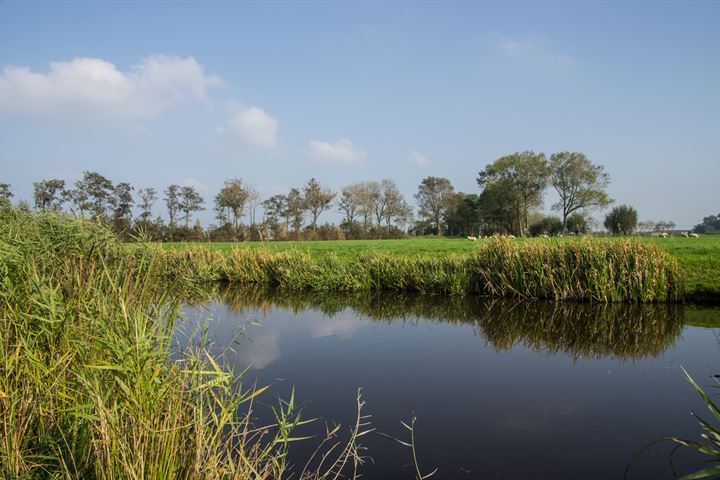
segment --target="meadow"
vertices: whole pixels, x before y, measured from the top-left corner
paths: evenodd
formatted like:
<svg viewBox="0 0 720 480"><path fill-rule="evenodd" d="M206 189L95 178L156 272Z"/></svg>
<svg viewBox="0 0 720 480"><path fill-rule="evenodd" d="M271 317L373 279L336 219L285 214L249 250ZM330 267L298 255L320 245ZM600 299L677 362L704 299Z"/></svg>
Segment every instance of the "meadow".
<svg viewBox="0 0 720 480"><path fill-rule="evenodd" d="M210 243L206 242L166 243L162 247L174 250L192 249L197 247L226 252L234 249L257 250L266 250L272 252L302 252L317 258L330 255L343 259L352 259L361 254L378 254L396 257L433 258L464 257L473 256L488 240L483 238L475 242L462 238L447 238L423 237L392 240L295 241L245 242L226 242ZM720 303L720 235L708 235L697 238L686 238L679 236L664 238L645 236L632 237L649 245L659 246L677 259L685 279L685 299L707 303ZM519 244L572 243L578 239L571 237L549 239L533 238L514 240ZM623 237L597 237L598 240L620 241Z"/></svg>

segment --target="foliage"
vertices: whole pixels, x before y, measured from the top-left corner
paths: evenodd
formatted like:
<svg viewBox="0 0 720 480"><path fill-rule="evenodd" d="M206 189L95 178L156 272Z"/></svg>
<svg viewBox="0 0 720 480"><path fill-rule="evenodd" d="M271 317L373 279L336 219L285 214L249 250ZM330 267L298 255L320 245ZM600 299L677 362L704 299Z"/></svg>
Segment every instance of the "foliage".
<svg viewBox="0 0 720 480"><path fill-rule="evenodd" d="M529 228L529 216L531 209L538 207L542 201L542 195L546 187L550 173L550 169L544 154L525 151L502 157L487 166L479 174L477 178L478 185L484 190L489 190L493 194L483 199L492 201L496 206L492 209L494 216L500 216L499 220L508 225L512 225L512 232L519 235L525 235Z"/></svg>
<svg viewBox="0 0 720 480"><path fill-rule="evenodd" d="M190 220L193 213L206 209L203 207L204 200L193 186L183 186L180 190L180 198L178 206L179 211L184 212L185 228L189 227Z"/></svg>
<svg viewBox="0 0 720 480"><path fill-rule="evenodd" d="M135 247L130 255L103 226L47 213L36 217L16 210L5 209L0 212L0 408L0 476L7 478L250 478L279 478L283 472L290 430L299 423L295 406L286 403L274 433L253 437L248 405L263 389L246 389L232 372L224 369L202 349L181 352L171 361L170 331L179 304L165 293L170 290L183 291L182 283L169 290L157 282L163 266L151 249Z"/></svg>
<svg viewBox="0 0 720 480"><path fill-rule="evenodd" d="M452 204L454 188L449 180L445 178L435 177L429 176L422 180L415 195L419 210L419 216L435 227L439 236L443 236L443 226L445 222L445 217Z"/></svg>
<svg viewBox="0 0 720 480"><path fill-rule="evenodd" d="M34 183L34 204L36 209L41 210L47 210L60 211L64 203L68 200L69 194L65 187L65 181L60 179L51 179Z"/></svg>
<svg viewBox="0 0 720 480"><path fill-rule="evenodd" d="M306 210L310 213L311 219L311 227L313 231L316 230L317 221L321 213L327 209L335 197L335 193L327 187L323 187L315 178L311 178L304 187L303 192L304 205Z"/></svg>
<svg viewBox="0 0 720 480"><path fill-rule="evenodd" d="M637 227L638 215L636 210L632 207L628 205L619 205L621 206L614 207L607 215L604 222L604 225L611 233L616 234L628 235L634 232Z"/></svg>
<svg viewBox="0 0 720 480"><path fill-rule="evenodd" d="M592 164L582 152L565 152L553 153L550 158L550 168L551 172L550 183L559 195L559 201L553 205L553 209L561 211L562 217L563 232L568 229L568 217L573 213L581 209L588 211L597 208L605 208L614 201L607 195L606 190L610 180L602 165Z"/></svg>
<svg viewBox="0 0 720 480"><path fill-rule="evenodd" d="M172 340L173 325L179 313L181 299L203 295L196 287L204 276L172 269L162 250L146 245L122 246L105 225L50 213L34 214L5 206L0 208L0 432L0 477L9 478L256 479L281 479L290 474L286 461L289 444L306 438L293 436L294 429L309 422L302 419L293 394L273 408L276 420L270 425L253 425L252 406L267 387L249 387L218 357L212 357L206 336L181 351ZM317 480L344 477L347 472L357 477L357 467L362 464L358 439L367 429L367 418L361 412L364 402L358 393L358 413L347 442L338 442L339 426L328 431L316 456L327 463L305 468L298 479Z"/></svg>
<svg viewBox="0 0 720 480"><path fill-rule="evenodd" d="M717 215L712 215L703 218L703 223L696 225L693 229L694 232L704 234L711 233L720 232L720 213Z"/></svg>
<svg viewBox="0 0 720 480"><path fill-rule="evenodd" d="M408 291L462 295L470 293L496 296L602 302L673 302L683 299L683 277L676 261L658 246L637 241L618 241L534 242L518 243L500 238L483 243L474 255L431 257L396 255L371 251L340 258L335 254L314 255L295 249L274 252L267 249L234 248L224 252L212 249L188 248L167 251L168 272L181 272L199 280L214 282L219 281L273 286L293 291L312 290L326 292L375 290Z"/></svg>
<svg viewBox="0 0 720 480"><path fill-rule="evenodd" d="M544 216L541 220L530 225L529 230L530 235L534 236L547 235L555 235L561 233L563 230L563 224L560 218L553 216Z"/></svg>

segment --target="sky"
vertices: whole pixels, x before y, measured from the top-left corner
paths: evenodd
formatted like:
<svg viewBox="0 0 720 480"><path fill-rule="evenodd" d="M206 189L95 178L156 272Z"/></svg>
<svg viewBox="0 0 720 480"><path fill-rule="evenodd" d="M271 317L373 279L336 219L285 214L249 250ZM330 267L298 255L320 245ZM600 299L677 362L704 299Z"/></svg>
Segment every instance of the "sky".
<svg viewBox="0 0 720 480"><path fill-rule="evenodd" d="M480 193L475 180L479 171L497 158L518 151L581 151L611 174L610 196L637 208L641 220L670 220L685 229L720 211L720 2L614 1L404 2L366 1L174 2L8 1L0 1L0 182L10 183L17 199L32 199L32 182L55 177L74 183L85 170L98 171L112 180L161 190L171 183L196 186L209 205L225 179L239 176L267 197L301 185L312 177L335 189L356 181L394 179L409 201L426 175L447 177L460 192ZM544 206L548 212L557 195L548 190ZM211 210L200 217L212 222Z"/></svg>

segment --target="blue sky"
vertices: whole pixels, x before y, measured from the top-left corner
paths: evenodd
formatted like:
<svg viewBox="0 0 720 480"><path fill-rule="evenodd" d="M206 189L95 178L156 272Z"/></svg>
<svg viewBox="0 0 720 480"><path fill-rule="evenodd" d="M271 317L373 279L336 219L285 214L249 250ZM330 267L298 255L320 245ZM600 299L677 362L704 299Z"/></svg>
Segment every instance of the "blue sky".
<svg viewBox="0 0 720 480"><path fill-rule="evenodd" d="M4 2L0 3L0 182L10 182L18 198L30 198L33 181L57 176L73 183L84 170L97 170L113 180L161 189L171 182L195 184L209 202L225 178L241 176L266 196L299 186L312 176L335 189L354 181L393 178L410 200L420 180L427 175L448 177L460 191L478 192L475 180L478 171L500 156L525 149L546 152L577 149L605 167L612 177L611 196L638 209L641 219L672 220L687 228L720 208L720 2L354 2L110 2ZM556 200L553 192L548 191L546 209Z"/></svg>

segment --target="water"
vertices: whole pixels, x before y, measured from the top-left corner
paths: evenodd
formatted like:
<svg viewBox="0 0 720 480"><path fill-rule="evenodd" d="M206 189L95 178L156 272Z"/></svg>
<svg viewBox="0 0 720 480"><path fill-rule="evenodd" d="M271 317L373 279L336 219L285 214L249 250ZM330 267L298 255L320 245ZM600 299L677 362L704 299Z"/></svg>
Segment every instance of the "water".
<svg viewBox="0 0 720 480"><path fill-rule="evenodd" d="M709 418L703 403L685 379L679 366L684 366L702 386L709 386L720 367L719 329L692 325L720 325L720 309L656 306L625 306L593 307L563 304L507 302L473 297L464 299L406 295L292 295L230 288L213 301L187 308L182 330L189 331L206 321L214 352L224 351L224 358L239 371L249 366L245 381L272 386L254 412L259 422L271 420L270 404L294 390L297 401L307 402L302 416L322 419L301 428L296 434L323 434L326 423L339 422L346 428L354 422L356 393L360 387L375 429L407 441L410 434L399 423L417 416L416 443L422 473L439 469L433 478L484 479L598 479L621 478L634 453L665 434L697 439L699 430L690 410ZM373 433L362 438L371 460L362 469L365 478L414 478L410 449ZM634 462L627 478L674 478L669 461L672 443L653 445ZM671 457L679 474L699 468L702 457L683 448ZM319 439L294 444L291 461L301 464L316 447Z"/></svg>

